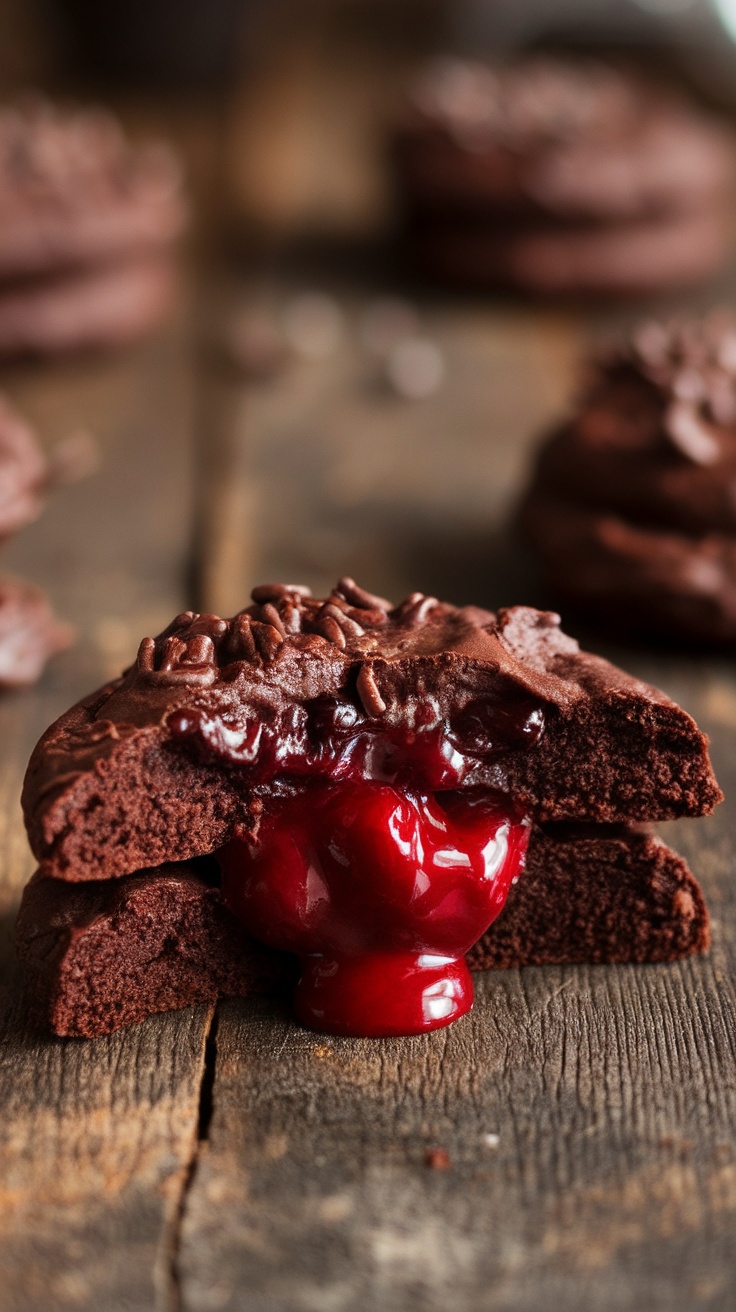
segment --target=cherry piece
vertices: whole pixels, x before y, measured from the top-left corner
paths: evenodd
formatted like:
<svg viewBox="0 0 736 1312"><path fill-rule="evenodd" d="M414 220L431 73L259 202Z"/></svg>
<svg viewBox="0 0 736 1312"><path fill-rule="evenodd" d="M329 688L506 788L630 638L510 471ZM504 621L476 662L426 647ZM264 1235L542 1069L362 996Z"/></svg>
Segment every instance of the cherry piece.
<svg viewBox="0 0 736 1312"><path fill-rule="evenodd" d="M398 789L381 781L350 781L309 785L266 799L254 841L235 840L219 852L225 902L253 936L272 947L298 954L303 969L295 993L295 1013L304 1024L328 1033L373 1036L414 1034L436 1029L465 1014L473 1004L473 985L463 957L501 911L511 884L523 866L531 821L506 797L479 790L433 794Z"/></svg>

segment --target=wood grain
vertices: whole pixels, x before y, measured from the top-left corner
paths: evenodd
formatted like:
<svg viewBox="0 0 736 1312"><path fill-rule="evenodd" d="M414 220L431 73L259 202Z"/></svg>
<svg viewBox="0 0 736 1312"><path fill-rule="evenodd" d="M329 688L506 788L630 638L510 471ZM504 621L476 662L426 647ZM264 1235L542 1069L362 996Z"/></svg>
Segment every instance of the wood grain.
<svg viewBox="0 0 736 1312"><path fill-rule="evenodd" d="M732 805L712 820L667 827L701 878L715 918L711 956L670 967L526 970L482 978L473 1015L444 1032L420 1040L353 1041L308 1034L289 1021L287 1008L274 1002L228 1003L219 1008L211 1122L185 1200L178 1264L182 1308L270 1310L499 1309L503 1312L544 1312L556 1303L575 1312L731 1308L736 1292L732 1242L736 1220L736 962ZM504 548L503 526L537 428L562 407L571 385L585 323L565 316L440 303L422 307L426 333L442 347L449 373L445 391L412 406L379 386L356 342L356 326L367 295L335 289L349 324L341 351L324 364L301 364L276 384L246 388L230 441L248 445L247 472L256 522L248 524L238 585L244 592L250 577L301 579L320 589L333 582L336 561L371 588L395 597L414 587L491 605L529 598L530 579ZM713 734L717 770L729 796L736 781L736 684L732 665L612 649L610 653L684 702ZM212 597L234 585L213 565L208 576ZM238 519L232 518L227 555L232 566L238 559Z"/></svg>
<svg viewBox="0 0 736 1312"><path fill-rule="evenodd" d="M530 436L565 404L574 381L581 336L580 322L569 314L425 301L417 302L421 333L441 349L447 373L447 383L427 399L411 403L391 390L380 367L360 345L361 316L387 285L373 281L357 289L324 270L319 286L332 295L344 318L343 340L334 354L320 361L298 360L271 381L254 384L212 380L218 398L208 421L216 452L209 460L206 519L215 531L200 538L201 606L217 610L242 606L254 582L278 578L307 583L318 593L329 590L339 573L350 573L370 589L397 598L415 589L491 606L519 601L519 572L502 532L527 462ZM258 300L277 319L306 279L273 282ZM242 304L251 304L257 292L245 289Z"/></svg>
<svg viewBox="0 0 736 1312"><path fill-rule="evenodd" d="M44 1307L102 1310L171 1306L171 1265L182 1192L196 1144L200 1094L210 1013L206 1007L175 1014L94 1043L54 1040L36 1033L25 1012L15 977L10 931L20 891L33 866L22 827L18 801L24 765L38 733L63 709L131 659L143 631L156 632L182 604L191 526L192 456L191 385L180 334L177 330L122 358L6 374L2 383L49 443L84 425L94 432L101 450L101 469L87 484L58 491L43 518L4 552L5 564L47 585L60 612L78 625L78 647L55 662L38 688L0 703L0 918L3 991L0 1000L0 1202L2 1307L10 1312L27 1312Z"/></svg>
<svg viewBox="0 0 736 1312"><path fill-rule="evenodd" d="M711 957L667 967L563 968L500 973L477 980L475 1011L450 1029L420 1040L351 1041L307 1034L276 1003L229 1003L219 1011L213 1122L187 1198L180 1259L184 1308L263 1309L504 1309L634 1309L730 1308L734 1297L733 1235L736 1222L736 1076L733 807L713 821L676 826L677 837L703 882L715 919ZM734 778L733 737L722 743L714 723L716 759L723 779ZM432 1149L448 1154L448 1170L431 1169Z"/></svg>
<svg viewBox="0 0 736 1312"><path fill-rule="evenodd" d="M363 1042L327 1038L297 1029L279 1001L221 1004L213 1037L207 1008L178 1013L95 1043L53 1041L33 1032L17 989L8 942L13 909L31 866L16 804L24 762L37 733L76 696L129 659L142 632L155 630L185 602L193 562L202 606L234 610L259 578L289 576L323 589L346 568L375 590L397 596L415 587L492 605L530 597L531 582L504 545L503 525L536 431L565 402L586 325L571 315L428 301L420 307L424 332L441 347L447 366L446 386L426 402L408 403L387 390L358 344L359 317L376 286L340 283L325 271L323 284L339 298L347 324L342 346L329 361L299 364L258 386L208 378L198 397L196 466L187 353L175 335L115 363L8 377L7 386L50 440L82 422L97 431L105 461L94 482L58 494L43 520L7 551L7 563L49 584L57 607L80 626L80 646L53 666L40 688L0 704L0 881L3 979L0 1212L3 1307L19 1312L43 1308L267 1312L479 1309L544 1312L556 1302L573 1312L678 1312L695 1307L727 1311L734 1303L733 1233L736 1220L736 922L732 804L710 821L676 825L670 835L701 877L715 919L712 955L672 967L529 970L483 978L472 1016L430 1038ZM628 652L619 658L681 699L713 733L716 767L730 797L736 790L736 682L732 665ZM282 280L270 292L281 305L301 283Z"/></svg>

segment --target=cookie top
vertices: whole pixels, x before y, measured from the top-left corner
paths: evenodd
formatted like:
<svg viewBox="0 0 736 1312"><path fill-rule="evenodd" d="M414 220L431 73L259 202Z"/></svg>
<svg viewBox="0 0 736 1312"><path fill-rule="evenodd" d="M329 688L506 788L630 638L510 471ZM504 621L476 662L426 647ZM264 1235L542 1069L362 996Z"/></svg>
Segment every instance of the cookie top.
<svg viewBox="0 0 736 1312"><path fill-rule="evenodd" d="M541 451L534 476L534 488L597 510L620 514L636 524L673 529L692 536L707 533L736 534L736 320L722 311L698 321L643 324L629 340L592 360L586 383L572 419L551 435Z"/></svg>
<svg viewBox="0 0 736 1312"><path fill-rule="evenodd" d="M418 210L443 212L499 212L558 215L561 220L576 218L621 219L699 207L726 193L734 177L734 146L728 129L673 91L594 59L529 56L503 66L451 58L429 64L409 91L407 112L397 134L397 149L406 191Z"/></svg>
<svg viewBox="0 0 736 1312"><path fill-rule="evenodd" d="M6 538L37 517L44 503L50 480L47 462L30 427L4 397L0 396L0 540Z"/></svg>
<svg viewBox="0 0 736 1312"><path fill-rule="evenodd" d="M543 142L566 142L584 139L610 140L633 129L646 98L643 86L596 59L575 61L547 56L531 56L513 64L498 65L453 57L439 57L425 66L409 90L409 102L421 118L447 132L460 145L475 152L490 144L502 144L513 150L527 149Z"/></svg>
<svg viewBox="0 0 736 1312"><path fill-rule="evenodd" d="M179 166L170 149L161 143L137 146L128 141L115 117L105 110L56 107L40 97L31 97L0 110L0 278L17 278L110 259L136 251L168 245L180 232L186 219Z"/></svg>
<svg viewBox="0 0 736 1312"><path fill-rule="evenodd" d="M703 737L690 717L663 694L588 653L560 630L558 616L521 606L493 613L413 594L396 607L343 578L327 599L314 599L305 588L274 584L253 590L254 603L231 620L185 612L157 638L143 639L136 663L119 679L86 698L52 725L33 752L24 787L24 808L32 846L46 873L69 879L101 878L214 851L232 836L256 824L262 795L275 788L358 777L392 779L409 788L430 791L478 786L506 792L541 818L603 820L660 818L708 812L720 798Z"/></svg>

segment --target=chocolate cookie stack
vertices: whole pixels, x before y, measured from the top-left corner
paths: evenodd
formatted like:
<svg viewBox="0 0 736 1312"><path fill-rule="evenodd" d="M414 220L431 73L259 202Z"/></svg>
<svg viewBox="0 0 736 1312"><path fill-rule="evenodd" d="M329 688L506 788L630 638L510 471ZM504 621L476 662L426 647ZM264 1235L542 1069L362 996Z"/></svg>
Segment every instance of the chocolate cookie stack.
<svg viewBox="0 0 736 1312"><path fill-rule="evenodd" d="M449 58L431 63L412 89L409 106L395 141L395 158L404 204L409 250L427 273L466 287L512 286L543 294L595 293L625 295L684 285L706 277L722 264L730 248L728 206L734 173L734 144L729 130L675 93L593 60L532 56L502 68Z"/></svg>
<svg viewBox="0 0 736 1312"><path fill-rule="evenodd" d="M716 313L701 321L643 325L627 343L594 359L575 415L552 433L543 446L520 514L524 532L541 560L556 598L575 604L617 629L675 636L708 644L736 643L736 324L728 315Z"/></svg>
<svg viewBox="0 0 736 1312"><path fill-rule="evenodd" d="M0 355L43 354L121 345L151 330L171 305L174 286L172 247L186 220L178 164L165 145L138 147L128 142L115 118L103 110L61 109L35 97L0 111Z"/></svg>
<svg viewBox="0 0 736 1312"><path fill-rule="evenodd" d="M36 681L50 655L68 645L71 630L56 621L41 590L31 584L6 576L0 576L0 688L18 687ZM29 427L4 399L0 398L0 543L38 517L52 479L48 464L41 452Z"/></svg>
<svg viewBox="0 0 736 1312"><path fill-rule="evenodd" d="M372 833L370 842L393 844L389 860L374 863L364 882L341 856L337 835L355 829L377 798L390 794L398 816L429 806L435 828L463 807L475 825L489 804L527 829L527 867L510 888L506 907L486 934L481 926L466 959L474 969L566 962L668 961L708 947L708 915L698 886L683 860L643 827L650 821L708 814L720 799L703 736L691 718L665 695L587 652L560 630L558 616L519 606L494 614L413 594L396 608L344 578L324 601L288 584L258 588L252 605L231 619L183 613L157 639L144 639L133 667L68 711L44 734L29 763L23 802L30 839L40 867L25 892L17 929L18 947L40 1015L59 1034L93 1036L191 1002L268 986L296 958L268 954L266 946L282 950L300 932L328 935L337 903L347 916L348 954L359 957L376 909L422 954L459 920L462 880L479 877L461 851L444 849L430 868L404 820ZM271 816L287 860L306 860L307 885L291 887L285 863L270 885L257 875ZM321 830L306 844L289 826L294 806L318 815L326 796L334 832ZM276 899L258 925L246 914L249 895ZM497 865L481 870L479 886L494 883ZM423 968L445 964L447 956L418 957ZM456 868L458 884L445 896L447 871Z"/></svg>

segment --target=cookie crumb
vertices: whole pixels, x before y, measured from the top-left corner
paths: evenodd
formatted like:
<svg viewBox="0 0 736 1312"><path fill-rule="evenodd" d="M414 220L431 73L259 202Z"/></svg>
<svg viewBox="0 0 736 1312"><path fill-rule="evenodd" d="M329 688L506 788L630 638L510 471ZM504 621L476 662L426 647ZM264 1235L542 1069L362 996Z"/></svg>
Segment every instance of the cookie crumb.
<svg viewBox="0 0 736 1312"><path fill-rule="evenodd" d="M399 342L389 354L386 366L387 379L393 389L399 396L412 400L419 400L434 394L444 382L446 370L444 358L440 350L432 341L419 337L407 337Z"/></svg>
<svg viewBox="0 0 736 1312"><path fill-rule="evenodd" d="M334 353L341 343L344 333L344 318L341 308L334 298L321 292L304 292L291 298L283 309L283 329L286 339L293 350L304 359L317 361L325 359Z"/></svg>
<svg viewBox="0 0 736 1312"><path fill-rule="evenodd" d="M449 1170L452 1166L452 1161L446 1149L439 1147L435 1147L426 1149L424 1157L425 1165L431 1169L438 1170Z"/></svg>

